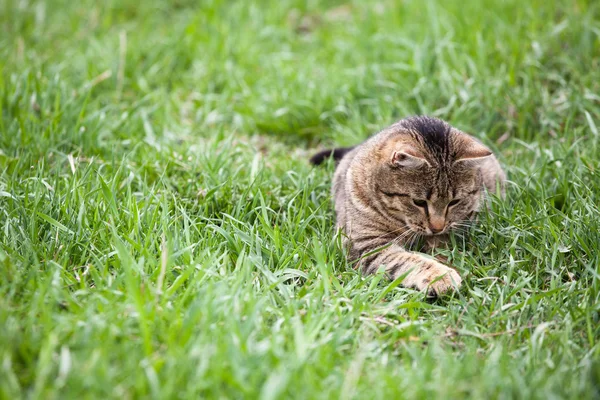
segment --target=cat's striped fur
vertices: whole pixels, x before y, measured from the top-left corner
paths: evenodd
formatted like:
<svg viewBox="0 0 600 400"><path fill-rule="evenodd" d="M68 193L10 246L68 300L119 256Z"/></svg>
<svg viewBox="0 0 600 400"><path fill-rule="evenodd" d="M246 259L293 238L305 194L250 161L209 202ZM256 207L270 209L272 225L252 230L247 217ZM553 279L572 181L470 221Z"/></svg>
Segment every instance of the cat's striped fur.
<svg viewBox="0 0 600 400"><path fill-rule="evenodd" d="M412 117L400 121L378 133L356 147L321 151L310 160L316 165L331 156L339 162L336 169L332 193L334 200L338 227L344 231L350 260L355 261L364 273L373 273L383 266L391 280L404 275L403 285L438 295L460 285L462 279L455 270L423 254L409 250L414 239L423 237L430 248L445 244L448 232L473 218L479 208L485 191L503 190L505 176L497 160L490 150L472 137L439 119L427 117Z"/></svg>

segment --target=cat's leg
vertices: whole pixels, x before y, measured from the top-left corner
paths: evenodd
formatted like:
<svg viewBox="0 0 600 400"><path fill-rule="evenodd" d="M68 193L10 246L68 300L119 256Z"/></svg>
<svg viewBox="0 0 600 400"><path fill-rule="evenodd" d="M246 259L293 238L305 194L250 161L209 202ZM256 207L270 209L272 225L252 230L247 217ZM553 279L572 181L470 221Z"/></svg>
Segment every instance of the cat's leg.
<svg viewBox="0 0 600 400"><path fill-rule="evenodd" d="M391 279L395 279L405 274L407 274L402 282L403 286L416 288L421 291L427 290L428 294L433 295L440 295L454 288L460 287L462 280L457 272L453 269L433 259L429 258L422 254L407 251L400 246L392 244L388 247L381 250L382 251L371 250L372 254L367 251L360 262L363 272L370 274L376 272L381 266L385 266L386 275Z"/></svg>

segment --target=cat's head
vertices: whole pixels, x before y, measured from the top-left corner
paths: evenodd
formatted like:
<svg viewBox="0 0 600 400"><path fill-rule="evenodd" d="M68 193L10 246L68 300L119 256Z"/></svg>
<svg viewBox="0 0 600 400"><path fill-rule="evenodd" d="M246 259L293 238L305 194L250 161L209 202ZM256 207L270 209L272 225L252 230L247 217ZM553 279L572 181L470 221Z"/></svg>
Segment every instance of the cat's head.
<svg viewBox="0 0 600 400"><path fill-rule="evenodd" d="M475 212L479 209L484 191L481 170L492 155L489 149L473 138L438 119L426 117L414 117L403 120L389 128L390 133L380 145L374 183L379 202L395 218L404 220L411 230L423 235L434 235L446 233L472 218Z"/></svg>

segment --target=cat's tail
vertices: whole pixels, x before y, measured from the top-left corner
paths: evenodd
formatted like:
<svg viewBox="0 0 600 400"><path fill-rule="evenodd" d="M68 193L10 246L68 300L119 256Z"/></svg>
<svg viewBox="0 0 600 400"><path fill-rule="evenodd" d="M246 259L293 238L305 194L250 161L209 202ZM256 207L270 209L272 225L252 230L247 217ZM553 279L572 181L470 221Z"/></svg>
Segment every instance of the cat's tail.
<svg viewBox="0 0 600 400"><path fill-rule="evenodd" d="M315 165L319 165L321 164L331 157L336 161L336 163L340 161L343 157L345 155L355 148L353 147L348 147L344 148L339 148L329 149L323 150L313 155L310 159L311 164Z"/></svg>

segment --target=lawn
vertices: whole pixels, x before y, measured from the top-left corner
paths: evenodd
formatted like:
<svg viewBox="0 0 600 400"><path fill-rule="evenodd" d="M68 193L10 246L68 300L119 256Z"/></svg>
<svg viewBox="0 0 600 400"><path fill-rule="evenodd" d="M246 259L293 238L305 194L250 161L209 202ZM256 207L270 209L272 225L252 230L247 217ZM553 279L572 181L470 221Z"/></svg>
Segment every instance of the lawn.
<svg viewBox="0 0 600 400"><path fill-rule="evenodd" d="M600 3L596 1L463 1L252 1L0 0L0 398L78 399L83 398L497 398L600 398ZM329 192L334 165L313 168L306 161L314 151L330 146L355 144L400 118L417 114L434 115L479 138L497 152L510 178L506 200L493 199L476 226L444 252L464 278L460 293L435 300L377 276L363 277L346 262L335 227Z"/></svg>

